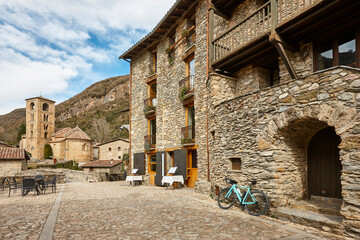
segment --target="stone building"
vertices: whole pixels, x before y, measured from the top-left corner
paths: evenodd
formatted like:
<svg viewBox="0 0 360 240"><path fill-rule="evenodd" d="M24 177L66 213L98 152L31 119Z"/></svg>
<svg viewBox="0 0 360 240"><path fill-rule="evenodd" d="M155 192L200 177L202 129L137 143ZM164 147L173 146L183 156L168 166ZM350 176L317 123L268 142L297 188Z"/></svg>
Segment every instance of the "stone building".
<svg viewBox="0 0 360 240"><path fill-rule="evenodd" d="M98 160L87 163L81 166L85 172L89 172L106 173L120 173L122 169L122 161L120 160Z"/></svg>
<svg viewBox="0 0 360 240"><path fill-rule="evenodd" d="M58 159L65 160L72 160L76 161L81 165L88 162L92 160L93 155L92 139L82 130L78 126L74 128L69 128L69 127L57 130L53 135L50 144L52 148L53 152L53 156Z"/></svg>
<svg viewBox="0 0 360 240"><path fill-rule="evenodd" d="M41 96L37 97L26 99L26 136L24 139L22 136L20 143L20 147L25 149L26 151L30 153L32 158L37 159L44 159L44 148L45 144L49 143L51 136L54 132L55 128L55 101L54 101Z"/></svg>
<svg viewBox="0 0 360 240"><path fill-rule="evenodd" d="M99 150L99 159L102 160L122 160L123 155L129 153L129 140L120 138L117 138L104 143L98 144Z"/></svg>
<svg viewBox="0 0 360 240"><path fill-rule="evenodd" d="M12 176L21 171L26 170L27 164L27 160L29 160L29 157L24 149L9 147L0 147L0 176Z"/></svg>
<svg viewBox="0 0 360 240"><path fill-rule="evenodd" d="M131 62L130 95L131 99L130 144L133 168L139 168L149 182L157 184L167 166L178 165L178 174L183 174L189 186L195 186L198 192L217 192L225 186L224 177L230 177L247 186L251 179L257 179L257 188L262 190L269 196L272 214L282 218L296 219L300 216L290 215L302 211L302 216L314 216L309 205L314 204L325 220L317 225L310 219L300 220L322 228L351 237L360 237L360 192L358 188L360 163L360 58L359 1L340 0L326 1L271 0L239 1L209 0L191 1L178 0L153 30L145 37L120 57ZM324 206L338 210L322 213L323 209L316 206ZM303 204L307 210L295 209Z"/></svg>

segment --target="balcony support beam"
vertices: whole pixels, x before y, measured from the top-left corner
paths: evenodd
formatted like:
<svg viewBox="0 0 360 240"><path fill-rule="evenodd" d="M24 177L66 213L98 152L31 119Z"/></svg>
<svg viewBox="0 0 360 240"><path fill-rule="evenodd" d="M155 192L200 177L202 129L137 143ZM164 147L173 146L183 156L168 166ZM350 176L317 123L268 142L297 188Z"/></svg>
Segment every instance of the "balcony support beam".
<svg viewBox="0 0 360 240"><path fill-rule="evenodd" d="M292 79L297 79L297 75L285 50L285 46L289 47L291 45L286 44L275 31L269 37L269 41L274 45L276 49L284 63Z"/></svg>

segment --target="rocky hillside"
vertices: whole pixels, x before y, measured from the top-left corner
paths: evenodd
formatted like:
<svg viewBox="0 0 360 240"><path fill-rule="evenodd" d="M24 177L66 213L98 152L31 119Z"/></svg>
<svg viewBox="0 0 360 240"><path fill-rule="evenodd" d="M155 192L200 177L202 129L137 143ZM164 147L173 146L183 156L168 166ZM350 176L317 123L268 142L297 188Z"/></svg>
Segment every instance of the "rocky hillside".
<svg viewBox="0 0 360 240"><path fill-rule="evenodd" d="M128 137L127 131L121 131L117 129L123 124L128 124L129 92L129 75L106 79L98 82L90 86L80 93L56 106L56 128L69 127L74 127L77 125L90 135L91 138L98 141L104 141L118 137ZM25 121L25 108L17 109L8 114L0 116L0 141L15 143L18 129L21 123Z"/></svg>

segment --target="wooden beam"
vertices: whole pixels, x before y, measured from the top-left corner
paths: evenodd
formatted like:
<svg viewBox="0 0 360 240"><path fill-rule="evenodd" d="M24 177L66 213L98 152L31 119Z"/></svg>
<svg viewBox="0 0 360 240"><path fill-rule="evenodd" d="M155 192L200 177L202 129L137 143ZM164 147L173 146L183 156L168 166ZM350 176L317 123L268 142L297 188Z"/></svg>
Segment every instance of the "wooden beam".
<svg viewBox="0 0 360 240"><path fill-rule="evenodd" d="M273 44L275 43L275 41L283 45L285 49L286 49L292 52L295 52L299 50L299 48L290 43L283 40L280 36L280 35L275 32L276 33L272 33L269 37L269 41Z"/></svg>
<svg viewBox="0 0 360 240"><path fill-rule="evenodd" d="M275 32L269 36L269 41L275 46L277 51L282 59L292 79L297 79L297 75L286 52L282 42L281 43L280 36Z"/></svg>

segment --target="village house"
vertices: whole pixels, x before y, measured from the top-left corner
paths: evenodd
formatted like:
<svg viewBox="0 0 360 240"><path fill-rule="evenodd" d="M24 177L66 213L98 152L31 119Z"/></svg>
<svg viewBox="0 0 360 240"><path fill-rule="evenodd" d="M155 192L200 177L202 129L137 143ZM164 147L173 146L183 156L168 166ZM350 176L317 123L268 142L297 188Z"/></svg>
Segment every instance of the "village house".
<svg viewBox="0 0 360 240"><path fill-rule="evenodd" d="M97 159L104 160L122 160L124 154L128 154L129 148L129 140L120 138L117 138L104 143L98 144L97 146L99 149L99 158Z"/></svg>
<svg viewBox="0 0 360 240"><path fill-rule="evenodd" d="M37 97L26 99L26 134L21 136L20 147L24 149L31 154L31 159L40 160L44 160L44 148L46 144L50 144L53 151L53 157L59 160L73 160L79 162L80 164L88 162L92 159L92 141L90 137L78 127L73 128L66 128L55 131L55 102L49 99L40 96Z"/></svg>
<svg viewBox="0 0 360 240"><path fill-rule="evenodd" d="M257 180L257 188L263 190L270 199L272 213L278 217L292 219L319 214L329 220L314 224L312 216L299 221L354 238L360 237L360 193L358 188L360 163L360 92L360 56L359 1L341 0L270 0L243 1L204 0L194 1L178 0L153 30L119 57L130 62L130 153L132 168L138 168L149 184L161 185L161 178L170 166L178 166L177 174L184 175L187 187L195 187L197 192L217 194L225 185L224 176L231 177L246 186L253 179ZM319 206L323 205L336 210L326 215ZM315 199L318 213L313 213L308 205L314 204ZM301 204L305 205L302 210L296 209Z"/></svg>
<svg viewBox="0 0 360 240"><path fill-rule="evenodd" d="M29 160L29 157L24 149L9 147L0 147L0 176L6 177L7 176L12 176L24 170L26 170L27 166L27 160Z"/></svg>

